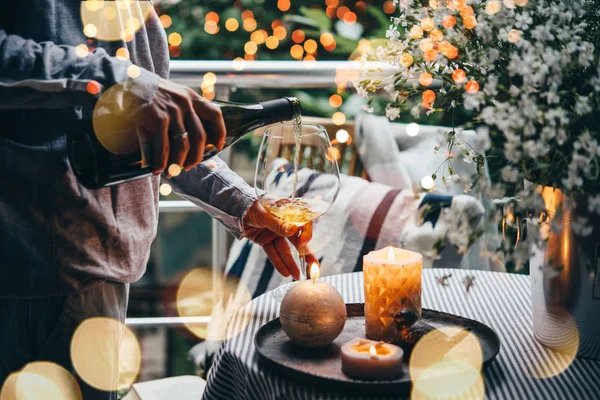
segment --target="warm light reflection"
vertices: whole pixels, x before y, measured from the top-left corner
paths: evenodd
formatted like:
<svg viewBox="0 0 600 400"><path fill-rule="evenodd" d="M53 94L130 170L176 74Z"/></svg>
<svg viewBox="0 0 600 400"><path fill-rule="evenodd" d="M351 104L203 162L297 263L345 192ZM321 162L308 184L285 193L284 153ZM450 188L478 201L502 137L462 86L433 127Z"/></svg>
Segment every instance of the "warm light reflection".
<svg viewBox="0 0 600 400"><path fill-rule="evenodd" d="M141 351L137 339L131 330L118 321L110 318L99 317L88 319L81 323L74 333L71 343L71 358L73 366L79 377L92 387L106 391L114 391L130 388L135 381L139 373L141 365Z"/></svg>
<svg viewBox="0 0 600 400"><path fill-rule="evenodd" d="M198 338L214 341L222 341L244 330L251 319L251 306L245 311L241 311L236 324L227 328L230 319L243 307L251 301L251 295L243 283L232 277L224 277L219 273L215 276L210 268L198 268L192 270L182 279L177 292L176 303L179 316L186 317L211 316L211 324L196 324L186 323L186 328Z"/></svg>

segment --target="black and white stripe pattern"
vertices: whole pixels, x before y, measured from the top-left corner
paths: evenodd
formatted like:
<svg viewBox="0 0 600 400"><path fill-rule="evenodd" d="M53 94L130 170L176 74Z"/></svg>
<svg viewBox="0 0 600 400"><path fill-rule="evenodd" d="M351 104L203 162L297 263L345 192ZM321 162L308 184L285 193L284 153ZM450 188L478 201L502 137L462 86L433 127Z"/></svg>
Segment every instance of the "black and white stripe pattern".
<svg viewBox="0 0 600 400"><path fill-rule="evenodd" d="M449 269L423 270L423 307L448 312L480 321L495 329L501 339L501 350L494 362L485 371L486 399L579 399L600 399L600 362L576 358L571 365L556 377L544 379L533 378L530 372L533 367L547 366L551 370L567 363L563 356L541 346L533 339L530 284L527 276L492 272ZM366 399L367 397L321 390L298 384L277 374L260 363L255 352L253 341L255 333L262 325L278 316L279 303L274 300L270 293L260 296L246 307L254 313L250 323L242 332L228 341L221 347L209 376L203 400L225 400L244 399L261 400ZM364 302L362 272L332 276L323 278L338 289L347 303ZM434 278L451 273L447 287L440 286ZM463 281L468 274L475 277L474 283L467 294ZM238 332L242 317L233 318L230 327L231 332Z"/></svg>

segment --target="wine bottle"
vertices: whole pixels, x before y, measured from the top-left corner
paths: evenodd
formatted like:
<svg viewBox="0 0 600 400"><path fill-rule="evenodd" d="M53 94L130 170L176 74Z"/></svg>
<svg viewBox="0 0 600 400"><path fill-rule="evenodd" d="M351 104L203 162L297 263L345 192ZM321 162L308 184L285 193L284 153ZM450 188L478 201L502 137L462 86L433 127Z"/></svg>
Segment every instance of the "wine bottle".
<svg viewBox="0 0 600 400"><path fill-rule="evenodd" d="M153 173L149 162L145 163L138 145L135 150L126 153L111 151L99 141L94 131L94 123L90 119L77 121L68 135L68 155L71 166L75 175L81 184L90 189L98 189L149 176ZM248 133L260 127L280 122L294 120L302 114L299 99L292 97L278 99L254 104L246 104L218 101L213 102L221 108L226 128L226 137L223 149L219 150L213 144L207 143L203 157L203 161L215 156L221 151L235 143ZM205 123L205 129L210 132L211 126ZM124 134L136 136L135 132L128 132Z"/></svg>

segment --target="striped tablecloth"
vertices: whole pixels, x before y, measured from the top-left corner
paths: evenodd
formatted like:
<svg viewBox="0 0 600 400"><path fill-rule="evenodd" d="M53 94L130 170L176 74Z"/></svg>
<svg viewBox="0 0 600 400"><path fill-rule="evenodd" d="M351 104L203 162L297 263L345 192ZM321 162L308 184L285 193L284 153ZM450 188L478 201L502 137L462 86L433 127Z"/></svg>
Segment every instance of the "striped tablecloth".
<svg viewBox="0 0 600 400"><path fill-rule="evenodd" d="M546 365L551 369L557 365L567 365L563 356L541 346L533 339L530 294L529 276L492 272L449 269L435 269L423 271L423 307L452 313L483 322L496 330L501 340L501 350L494 362L485 371L486 399L600 399L600 362L577 358L559 375L546 379L533 378L531 372L533 367ZM279 306L269 292L253 300L246 311L253 310L247 327L224 343L217 355L208 378L208 383L203 400L214 400L255 399L260 400L367 399L368 397L328 391L298 384L261 364L256 354L253 342L254 335L261 326L278 316ZM356 303L364 301L362 272L323 278L338 289L347 303ZM475 277L474 283L467 294L463 280L468 274ZM448 280L448 286L441 286L435 279L447 274L453 274ZM230 329L238 330L242 320L239 315L231 321Z"/></svg>

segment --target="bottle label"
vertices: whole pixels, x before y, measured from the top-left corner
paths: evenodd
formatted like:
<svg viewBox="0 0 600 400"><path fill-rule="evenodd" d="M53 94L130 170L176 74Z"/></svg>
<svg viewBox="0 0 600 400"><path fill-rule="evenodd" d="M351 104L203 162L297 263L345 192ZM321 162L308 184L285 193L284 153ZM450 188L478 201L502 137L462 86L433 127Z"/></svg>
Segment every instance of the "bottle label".
<svg viewBox="0 0 600 400"><path fill-rule="evenodd" d="M599 243L596 247L595 258L594 257L595 275L595 281L593 291L593 299L596 300L600 300L600 245Z"/></svg>

